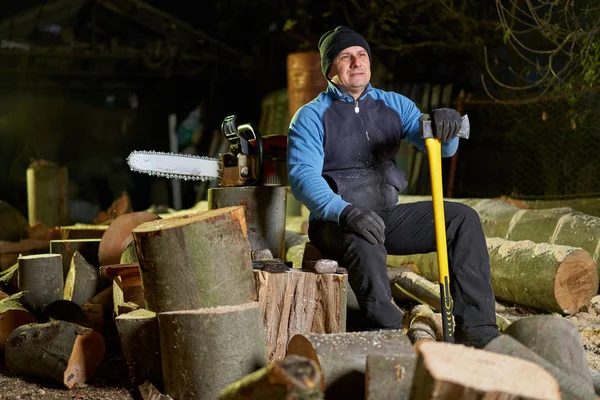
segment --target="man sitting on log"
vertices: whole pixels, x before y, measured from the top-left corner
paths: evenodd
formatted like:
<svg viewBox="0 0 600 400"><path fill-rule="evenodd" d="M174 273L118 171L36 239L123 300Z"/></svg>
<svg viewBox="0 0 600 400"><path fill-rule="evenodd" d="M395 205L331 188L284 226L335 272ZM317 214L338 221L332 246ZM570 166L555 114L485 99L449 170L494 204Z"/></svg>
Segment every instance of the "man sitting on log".
<svg viewBox="0 0 600 400"><path fill-rule="evenodd" d="M398 195L406 186L405 176L396 166L395 159L401 139L406 139L425 152L424 140L420 138L419 118L422 114L411 100L399 94L374 88L369 83L371 75L371 54L369 45L362 36L348 28L341 26L324 34L319 41L322 71L328 81L328 88L315 99L298 110L290 125L288 147L289 182L294 195L310 210L309 237L325 257L334 259L348 269L350 284L357 297L361 310L369 323L368 329L398 329L402 327L402 312L393 304L386 268L386 256L432 252L436 250L432 202L398 204ZM484 234L477 213L463 204L447 202L445 210L450 266L451 293L454 300L455 342L480 348L499 334L495 319L495 300L491 285L491 272ZM461 116L455 109L436 109L431 117L434 134L442 140L442 155L449 158L457 151Z"/></svg>

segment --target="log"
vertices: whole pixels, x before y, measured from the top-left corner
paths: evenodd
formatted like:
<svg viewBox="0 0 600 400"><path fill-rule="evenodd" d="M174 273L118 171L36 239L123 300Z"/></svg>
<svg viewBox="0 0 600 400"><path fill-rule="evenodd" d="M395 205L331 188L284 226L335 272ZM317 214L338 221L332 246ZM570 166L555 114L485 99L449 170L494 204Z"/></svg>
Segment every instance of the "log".
<svg viewBox="0 0 600 400"><path fill-rule="evenodd" d="M59 320L72 323L83 326L87 326L87 318L80 305L77 304L68 300L60 299L62 300L57 300L47 305L43 311L44 320L49 321Z"/></svg>
<svg viewBox="0 0 600 400"><path fill-rule="evenodd" d="M346 288L347 276L339 274L317 274L296 269L291 269L285 273L273 273L255 270L254 275L256 286L256 291L261 307L267 338L268 357L270 362L284 359L289 340L295 335L301 333L339 333L345 331L346 323Z"/></svg>
<svg viewBox="0 0 600 400"><path fill-rule="evenodd" d="M104 313L102 304L96 304L86 303L81 305L81 309L84 314L86 319L86 323L84 326L88 327L101 334L103 329L104 321Z"/></svg>
<svg viewBox="0 0 600 400"><path fill-rule="evenodd" d="M417 305L410 308L406 315L408 328L407 335L413 345L418 346L421 341L443 341L441 314L435 313L426 305Z"/></svg>
<svg viewBox="0 0 600 400"><path fill-rule="evenodd" d="M43 324L30 324L19 327L9 336L5 352L6 365L12 373L49 379L62 383L68 388L72 388L77 383L84 382L95 373L104 358L105 352L105 343L103 337L91 329L67 322L61 321L54 321Z"/></svg>
<svg viewBox="0 0 600 400"><path fill-rule="evenodd" d="M288 355L298 355L306 357L316 362L322 370L326 398L352 398L358 393L365 393L365 376L367 355L373 354L388 355L404 355L414 353L412 344L402 330L383 330L377 331L330 334L297 334L291 340L288 346Z"/></svg>
<svg viewBox="0 0 600 400"><path fill-rule="evenodd" d="M18 281L18 291L29 291L31 301L34 307L40 309L56 300L62 299L63 295L63 269L61 256L57 254L40 254L20 257L18 261L19 268Z"/></svg>
<svg viewBox="0 0 600 400"><path fill-rule="evenodd" d="M23 296L23 292L21 292L0 300L0 352L4 352L9 335L17 328L23 325L37 322L37 320L25 307L19 300Z"/></svg>
<svg viewBox="0 0 600 400"><path fill-rule="evenodd" d="M598 291L598 275L595 263L589 254L579 248L546 244L536 244L530 241L513 242L497 238L487 238L487 244L492 272L492 286L497 299L533 308L567 314L575 313L588 304L590 300ZM407 256L393 256L394 263L399 266L414 261L424 278L438 282L437 254L432 253Z"/></svg>
<svg viewBox="0 0 600 400"><path fill-rule="evenodd" d="M122 279L127 277L116 276L113 280L112 290L113 296L113 312L115 317L139 308L144 308L146 303L144 296L144 290L138 277L137 285L133 285L125 279L125 283Z"/></svg>
<svg viewBox="0 0 600 400"><path fill-rule="evenodd" d="M121 257L126 248L133 242L133 238L132 233L133 229L146 222L158 220L159 216L153 213L143 211L141 212L130 213L119 216L113 220L103 236L98 249L99 266L121 263Z"/></svg>
<svg viewBox="0 0 600 400"><path fill-rule="evenodd" d="M171 311L240 304L256 300L256 294L252 269L250 247L247 236L243 206L216 209L197 214L144 223L133 230L147 309L157 312Z"/></svg>
<svg viewBox="0 0 600 400"><path fill-rule="evenodd" d="M166 393L179 400L194 399L210 399L217 398L220 392L229 384L267 365L266 344L259 302L251 302L246 304L191 310L163 312L158 314L163 380Z"/></svg>
<svg viewBox="0 0 600 400"><path fill-rule="evenodd" d="M111 315L113 307L113 287L111 286L100 292L92 298L88 300L88 303L93 304L97 304L102 306L104 316L105 315Z"/></svg>
<svg viewBox="0 0 600 400"><path fill-rule="evenodd" d="M60 226L60 239L64 240L85 239L101 239L103 235L106 231L108 229L108 225L79 224Z"/></svg>
<svg viewBox="0 0 600 400"><path fill-rule="evenodd" d="M146 381L143 385L138 386L138 390L141 396L142 400L172 400L174 399L170 396L162 394L155 386L150 383L151 382Z"/></svg>
<svg viewBox="0 0 600 400"><path fill-rule="evenodd" d="M72 257L69 270L66 277L64 285L63 298L80 305L86 302L93 297L97 292L99 277L99 272L97 267L90 264L85 259L77 250Z"/></svg>
<svg viewBox="0 0 600 400"><path fill-rule="evenodd" d="M515 357L532 362L542 367L554 377L559 385L563 400L592 399L596 398L593 383L589 382L578 373L589 371L587 369L583 371L575 370L569 374L570 370L562 370L558 367L531 350L509 335L503 335L489 342L485 347L485 350L496 353ZM561 345L566 343L566 341L556 344Z"/></svg>
<svg viewBox="0 0 600 400"><path fill-rule="evenodd" d="M4 291L8 293L13 293L18 291L18 261L10 267L4 270L0 271L0 288Z"/></svg>
<svg viewBox="0 0 600 400"><path fill-rule="evenodd" d="M321 374L319 368L315 362L304 357L298 356L290 356L270 364L255 372L227 386L220 394L219 400L240 400L259 399L280 400L295 399L318 400L324 398L321 389Z"/></svg>
<svg viewBox="0 0 600 400"><path fill-rule="evenodd" d="M0 241L0 270L4 270L17 263L18 259L20 255L28 255L46 253L49 251L49 240L45 239L39 239L27 238L29 239L24 239L18 242L14 242Z"/></svg>
<svg viewBox="0 0 600 400"><path fill-rule="evenodd" d="M138 259L135 246L135 243L132 241L133 242L129 243L121 255L120 259L120 263L123 264L130 264L134 263L136 264L138 263Z"/></svg>
<svg viewBox="0 0 600 400"><path fill-rule="evenodd" d="M419 353L415 370L411 399L418 400L427 399L452 400L461 398L478 399L496 398L501 399L561 399L559 387L555 379L541 367L531 362L512 357L467 347L439 342L425 342L419 348Z"/></svg>
<svg viewBox="0 0 600 400"><path fill-rule="evenodd" d="M121 353L128 370L131 387L135 388L147 381L151 383L160 390L162 390L163 384L162 380L158 320L155 313L144 309L140 309L135 311L117 316L115 322L119 337L121 346Z"/></svg>
<svg viewBox="0 0 600 400"><path fill-rule="evenodd" d="M416 362L416 354L408 354L394 355L373 354L367 355L366 368L366 400L409 400L410 396Z"/></svg>
<svg viewBox="0 0 600 400"><path fill-rule="evenodd" d="M107 265L100 267L100 274L107 277L113 278L119 276L140 276L139 268L139 264L135 263L130 263L126 264L121 264Z"/></svg>
<svg viewBox="0 0 600 400"><path fill-rule="evenodd" d="M26 172L29 226L31 226L39 221L43 222L46 226L56 226L67 225L69 222L68 205L69 197L68 186L69 182L68 175L68 169L65 167L61 167L45 162L35 162L30 165Z"/></svg>
<svg viewBox="0 0 600 400"><path fill-rule="evenodd" d="M98 253L99 246L101 239L70 239L68 240L54 240L50 241L50 253L55 254L59 254L62 256L63 276L66 277L68 273L73 255L77 251L84 257L87 262L99 268Z"/></svg>

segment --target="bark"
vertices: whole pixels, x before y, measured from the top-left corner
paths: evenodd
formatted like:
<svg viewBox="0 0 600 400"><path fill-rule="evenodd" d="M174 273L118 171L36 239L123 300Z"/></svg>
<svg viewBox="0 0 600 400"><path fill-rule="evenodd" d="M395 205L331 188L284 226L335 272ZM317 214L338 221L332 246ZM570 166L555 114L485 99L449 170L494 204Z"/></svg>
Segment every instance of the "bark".
<svg viewBox="0 0 600 400"><path fill-rule="evenodd" d="M366 400L409 400L410 396L416 362L416 354L410 354L393 355L373 354L367 355L366 368Z"/></svg>
<svg viewBox="0 0 600 400"><path fill-rule="evenodd" d="M91 329L67 322L61 321L54 321L44 324L30 324L19 327L9 337L5 351L6 365L13 373L50 379L63 383L66 387L71 388L77 383L84 382L95 373L104 358L105 352L105 342L101 335Z"/></svg>
<svg viewBox="0 0 600 400"><path fill-rule="evenodd" d="M254 271L256 290L262 311L263 319L266 330L269 361L276 361L284 358L289 340L295 335L301 333L339 333L345 331L346 323L346 286L347 276L339 274L318 274L292 269L284 273L271 273L263 271Z"/></svg>
<svg viewBox="0 0 600 400"><path fill-rule="evenodd" d="M516 358L499 354L451 344L438 342L425 342L420 347L414 377L411 399L418 400L427 399L452 400L461 398L476 399L557 399L561 398L559 387L555 379L541 367L533 363Z"/></svg>
<svg viewBox="0 0 600 400"><path fill-rule="evenodd" d="M217 209L193 215L148 222L137 227L133 231L143 284L146 308L156 312L171 311L240 304L256 300L252 268L250 247L247 236L243 206Z"/></svg>
<svg viewBox="0 0 600 400"><path fill-rule="evenodd" d="M158 215L148 212L143 211L141 212L130 213L119 216L112 221L103 236L98 251L98 259L101 266L121 263L121 257L126 248L133 242L132 231L138 226L146 222L153 221L159 219Z"/></svg>
<svg viewBox="0 0 600 400"><path fill-rule="evenodd" d="M68 191L68 169L64 167L36 164L26 170L27 182L28 216L30 227L39 221L50 227L65 225L69 224L68 205L69 198Z"/></svg>
<svg viewBox="0 0 600 400"><path fill-rule="evenodd" d="M85 239L101 239L103 235L106 231L108 229L108 225L79 224L63 226L60 227L60 239L64 240Z"/></svg>
<svg viewBox="0 0 600 400"><path fill-rule="evenodd" d="M358 393L365 393L365 375L367 355L373 354L388 355L399 355L412 354L414 350L410 341L402 330L383 330L377 331L331 334L317 334L311 333L294 335L288 346L288 353L306 357L316 362L321 368L323 375L323 383L327 398L351 398Z"/></svg>
<svg viewBox="0 0 600 400"><path fill-rule="evenodd" d="M97 292L99 277L99 272L97 267L88 263L77 250L73 255L71 262L70 268L66 277L64 285L64 299L72 301L75 303L80 305L86 302L94 296Z"/></svg>
<svg viewBox="0 0 600 400"><path fill-rule="evenodd" d="M570 370L563 370L558 367L521 343L509 335L504 335L495 339L486 345L485 350L496 353L515 357L532 362L542 367L552 375L556 380L559 386L563 400L594 399L597 397L594 390L594 384L578 374L589 371L587 366L585 370L578 370L574 373L569 374ZM566 340L555 344L561 346L566 344Z"/></svg>
<svg viewBox="0 0 600 400"><path fill-rule="evenodd" d="M73 255L76 251L80 253L87 262L99 268L98 255L98 251L101 239L74 239L72 240L52 240L50 243L50 253L55 254L59 254L62 256L63 276L66 277L68 273Z"/></svg>
<svg viewBox="0 0 600 400"><path fill-rule="evenodd" d="M23 305L19 300L22 297L23 293L21 292L0 300L0 352L4 352L9 335L17 328L23 325L37 322L37 320Z"/></svg>
<svg viewBox="0 0 600 400"><path fill-rule="evenodd" d="M586 306L598 290L598 276L597 267L589 254L581 249L572 247L546 244L536 244L530 241L513 242L497 238L487 238L487 244L491 265L493 290L497 299L543 310L568 314L577 313L581 307ZM409 262L415 262L424 278L438 282L437 254L432 253L407 256L393 256L396 265L403 265Z"/></svg>
<svg viewBox="0 0 600 400"><path fill-rule="evenodd" d="M316 363L304 357L296 356L288 356L261 369L227 386L220 394L219 400L243 400L258 399L281 400L319 400L324 398L321 389L321 373Z"/></svg>
<svg viewBox="0 0 600 400"><path fill-rule="evenodd" d="M40 309L56 300L62 299L63 295L63 265L59 254L43 254L39 255L24 256L19 258L18 291L28 291L30 294L30 299L33 306Z"/></svg>
<svg viewBox="0 0 600 400"><path fill-rule="evenodd" d="M158 314L163 379L166 393L179 400L196 399L214 399L229 384L265 366L267 362L265 338L259 302L250 302L245 304L192 310L164 312Z"/></svg>
<svg viewBox="0 0 600 400"><path fill-rule="evenodd" d="M121 346L121 352L127 367L132 388L135 388L147 381L148 381L161 390L163 386L161 368L160 348L158 328L158 321L156 313L144 309L140 309L132 312L120 315L114 319L117 328Z"/></svg>

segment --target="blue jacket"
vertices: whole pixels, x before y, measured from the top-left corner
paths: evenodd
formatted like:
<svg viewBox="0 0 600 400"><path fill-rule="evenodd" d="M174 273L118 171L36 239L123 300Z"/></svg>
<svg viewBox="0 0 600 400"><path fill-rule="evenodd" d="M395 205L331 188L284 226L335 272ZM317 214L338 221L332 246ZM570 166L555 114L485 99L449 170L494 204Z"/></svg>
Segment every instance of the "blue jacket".
<svg viewBox="0 0 600 400"><path fill-rule="evenodd" d="M297 111L291 122L288 137L288 153L287 157L289 180L293 195L311 210L311 219L318 218L338 222L342 210L349 204L374 210L381 210L397 205L398 195L406 186L405 174L396 167L396 156L402 139L407 139L422 151L426 151L424 140L419 137L419 118L421 114L414 102L399 94L374 88L369 84L361 97L356 101L348 94L344 94L330 81L327 90ZM442 157L448 157L454 154L458 146L458 137L442 145Z"/></svg>

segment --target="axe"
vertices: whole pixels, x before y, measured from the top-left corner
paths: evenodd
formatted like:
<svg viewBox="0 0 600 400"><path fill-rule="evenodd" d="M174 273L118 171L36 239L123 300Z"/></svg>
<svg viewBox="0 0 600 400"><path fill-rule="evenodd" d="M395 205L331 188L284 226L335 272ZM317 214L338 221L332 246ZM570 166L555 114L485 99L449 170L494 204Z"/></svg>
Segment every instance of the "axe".
<svg viewBox="0 0 600 400"><path fill-rule="evenodd" d="M421 136L425 141L429 161L435 231L436 237L440 292L441 302L442 322L444 341L454 343L453 303L450 292L449 279L448 257L443 196L441 158L441 141L433 135L430 117L428 114L423 114L419 120ZM465 139L469 138L470 125L468 117L466 114L462 119L461 127L458 137Z"/></svg>

